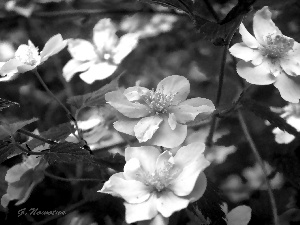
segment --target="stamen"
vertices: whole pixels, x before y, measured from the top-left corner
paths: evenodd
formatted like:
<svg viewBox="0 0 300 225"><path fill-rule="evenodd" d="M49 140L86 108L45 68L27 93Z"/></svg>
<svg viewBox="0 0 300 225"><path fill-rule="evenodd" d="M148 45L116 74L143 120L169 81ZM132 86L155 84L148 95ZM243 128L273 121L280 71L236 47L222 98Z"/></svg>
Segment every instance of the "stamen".
<svg viewBox="0 0 300 225"><path fill-rule="evenodd" d="M38 51L38 48L36 47L29 41L28 45L20 45L16 52L15 53L15 58L22 62L23 63L28 65L33 66L37 65L40 61L41 58Z"/></svg>

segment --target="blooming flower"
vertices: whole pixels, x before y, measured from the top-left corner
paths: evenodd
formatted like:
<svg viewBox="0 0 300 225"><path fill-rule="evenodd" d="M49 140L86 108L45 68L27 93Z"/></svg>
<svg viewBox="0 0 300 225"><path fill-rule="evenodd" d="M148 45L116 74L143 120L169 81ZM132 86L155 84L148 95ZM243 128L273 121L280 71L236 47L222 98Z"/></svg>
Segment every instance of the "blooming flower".
<svg viewBox="0 0 300 225"><path fill-rule="evenodd" d="M125 157L126 163L124 167L124 172L114 174L110 178L104 185L100 192L123 198L125 200L126 216L126 223L132 223L137 221L158 220L165 222L159 224L166 224L170 216L175 212L187 207L189 203L197 200L202 196L206 189L207 181L203 171L210 163L205 158L203 154L205 147L203 143L198 142L180 148L174 156L168 150L160 154L160 150L152 146L134 147L129 147L125 149Z"/></svg>
<svg viewBox="0 0 300 225"><path fill-rule="evenodd" d="M171 148L179 146L184 140L187 134L187 122L194 120L197 115L201 117L206 117L215 110L213 103L207 99L198 97L186 100L187 97L190 91L190 86L189 82L184 76L172 75L162 80L158 85L156 91L137 86L128 88L122 93L120 90L107 93L105 96L106 101L117 110L121 113L120 120L114 123L115 129L119 131L136 137L139 142L146 142L151 145L163 146L164 147Z"/></svg>
<svg viewBox="0 0 300 225"><path fill-rule="evenodd" d="M63 67L63 75L68 82L77 72L85 72L80 74L80 78L87 83L90 84L97 80L102 80L113 74L121 62L136 46L138 42L138 36L134 34L125 34L119 39L116 34L117 30L115 26L110 19L101 19L95 26L93 30L93 43L82 39L72 39L68 41L68 50L73 58Z"/></svg>
<svg viewBox="0 0 300 225"><path fill-rule="evenodd" d="M23 44L19 46L19 47L15 53L14 58L10 60L3 64L0 70L0 74L3 75L19 73L23 73L32 70L45 61L50 57L55 54L61 51L67 44L66 40L63 40L61 35L57 34L48 40L43 49L39 54L38 48L34 46L32 42L29 40L27 45Z"/></svg>
<svg viewBox="0 0 300 225"><path fill-rule="evenodd" d="M290 103L290 104L283 108L284 113L280 116L285 119L286 119L286 122L292 126L298 130L296 131L300 131L300 105L298 104L294 104ZM291 134L276 127L272 132L275 134L275 141L280 144L287 144L291 142L295 139L295 136Z"/></svg>
<svg viewBox="0 0 300 225"><path fill-rule="evenodd" d="M49 165L46 161L40 157L35 155L31 155L25 157L22 163L16 165L12 167L8 170L4 180L8 183L7 193L2 196L1 200L1 204L5 209L9 203L9 201L14 200L18 200L15 205L19 205L27 201L34 187L43 180L44 176L43 170ZM44 146L40 146L34 149L35 152L43 150L49 147L46 143Z"/></svg>
<svg viewBox="0 0 300 225"><path fill-rule="evenodd" d="M243 42L234 45L229 50L233 56L242 59L237 65L237 72L241 77L245 79L250 83L258 85L264 85L273 84L279 91L283 99L290 102L297 103L300 97L300 44L291 38L284 36L271 19L271 13L267 7L263 7L262 9L257 11L253 19L253 27L255 38L248 32L243 24L240 25L239 31L242 36Z"/></svg>

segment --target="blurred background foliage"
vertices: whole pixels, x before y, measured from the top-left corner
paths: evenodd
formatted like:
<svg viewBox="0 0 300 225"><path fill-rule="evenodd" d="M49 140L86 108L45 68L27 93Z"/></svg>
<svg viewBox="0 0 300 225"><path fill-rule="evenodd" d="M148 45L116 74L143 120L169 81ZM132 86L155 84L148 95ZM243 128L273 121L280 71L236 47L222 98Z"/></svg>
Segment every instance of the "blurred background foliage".
<svg viewBox="0 0 300 225"><path fill-rule="evenodd" d="M101 18L111 18L118 26L118 35L130 32L143 32L142 36L137 47L126 57L113 75L105 80L97 81L90 85L85 83L76 75L67 83L62 75L62 68L72 58L66 49L39 67L39 71L47 85L64 104L70 96L83 94L97 90L125 71L120 80L120 87L128 87L138 83L142 86L153 88L161 79L174 74L185 76L191 83L190 97L204 97L214 101L216 96L222 49L203 39L202 34L196 31L194 25L186 15L179 11L134 0L3 0L0 4L0 63L10 59L20 44L26 43L29 39L41 49L47 40L58 32L66 39L73 38L92 39L93 27ZM228 202L230 207L240 204L248 204L253 210L251 224L270 224L271 219L269 202L261 172L244 137L235 112L219 120L216 136L216 144L210 148L208 153L215 162L205 171L208 177L223 196L224 201ZM250 131L262 157L266 162L274 190L280 216L292 208L300 208L299 193L300 159L298 139L287 145L281 145L274 142L273 126L266 125L265 121L250 112L244 111ZM1 118L11 122L38 117L39 121L26 127L31 131L37 128L41 132L68 121L64 112L47 94L30 71L19 76L15 80L0 83L0 97L20 104L21 105L1 111ZM81 199L85 199L83 189L97 188L93 182L73 183L55 180L46 177L35 189L27 202L20 206L10 205L9 212L1 212L0 223L19 224L33 224L32 220L29 216L16 218L17 211L22 208L58 209L63 210L73 205ZM52 221L46 224L65 224L80 225L96 223L101 224L122 224L124 209L120 200L106 196L73 208L67 216ZM291 37L300 43L300 3L296 0L257 0L253 5L253 10L249 12L243 22L250 32L252 32L252 19L254 11L268 5L273 11L273 20L285 35ZM235 70L235 60L228 54L225 79L220 107L227 107L239 96L241 80ZM282 107L286 105L275 88L271 86L251 86L247 93L247 97L254 99L267 106ZM231 9L238 3L234 0L210 0L209 2L220 19L224 18ZM204 141L208 133L208 122L190 129L186 143L198 140ZM215 21L204 0L196 0L202 17L212 21ZM76 166L62 164L49 169L58 175L67 176L62 171L68 170L71 174L76 170ZM0 173L3 180L7 169L17 162L8 159L1 168ZM80 115L80 120L86 120L101 108L91 110L83 110ZM88 176L101 177L99 170L92 168L85 168L84 173L89 171ZM204 204L208 211L213 208L209 202L212 193L207 194L208 203ZM241 36L236 32L231 43L240 42ZM6 192L6 186L2 183L0 194ZM44 216L34 217L34 221L42 221ZM289 216L285 224L295 224ZM178 218L177 224L185 224L188 220L180 221ZM19 140L26 139L21 134Z"/></svg>

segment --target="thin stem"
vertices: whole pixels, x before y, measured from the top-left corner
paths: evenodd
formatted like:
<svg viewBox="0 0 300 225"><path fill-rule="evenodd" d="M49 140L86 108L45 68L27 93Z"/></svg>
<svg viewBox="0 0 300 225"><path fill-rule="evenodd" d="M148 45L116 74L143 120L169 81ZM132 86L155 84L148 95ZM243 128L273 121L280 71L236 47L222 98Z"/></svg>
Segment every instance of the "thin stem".
<svg viewBox="0 0 300 225"><path fill-rule="evenodd" d="M210 3L210 1L208 0L204 0L204 4L205 3L207 8L210 12L216 21L217 22L221 21L220 20L219 16L217 14Z"/></svg>
<svg viewBox="0 0 300 225"><path fill-rule="evenodd" d="M218 108L218 106L219 106L222 93L223 81L224 83L225 68L227 56L227 52L229 47L229 45L225 45L223 48L223 52L222 56L220 72L219 79L219 83L218 87L216 100L215 103L215 107ZM206 141L206 145L209 147L211 147L216 124L217 120L217 114L213 115L210 129L209 134Z"/></svg>
<svg viewBox="0 0 300 225"><path fill-rule="evenodd" d="M21 128L21 130L20 128L17 132L25 135L39 140L45 143L47 143L51 145L56 143L56 142L49 140L46 139L40 136L34 134Z"/></svg>
<svg viewBox="0 0 300 225"><path fill-rule="evenodd" d="M54 179L61 181L67 182L71 182L76 181L76 182L81 181L95 181L99 182L104 180L100 179L92 178L66 178L60 177L50 173L45 170L44 173L47 176Z"/></svg>
<svg viewBox="0 0 300 225"><path fill-rule="evenodd" d="M264 164L262 159L251 136L249 132L248 128L246 124L243 116L240 110L238 110L238 115L239 121L245 136L250 146L253 153L263 172L264 179L267 185L267 189L270 200L274 223L275 225L279 225L279 221L277 213L277 208L274 196L270 182L268 178L267 171Z"/></svg>
<svg viewBox="0 0 300 225"><path fill-rule="evenodd" d="M79 136L81 132L80 131L76 120L72 115L71 113L62 103L50 90L45 83L38 72L36 68L33 71L36 76L42 85L49 95L53 97L58 104L63 108L67 115L69 119L75 123L76 131L77 129ZM79 138L78 136L74 134L75 137L80 141L82 139L81 136Z"/></svg>

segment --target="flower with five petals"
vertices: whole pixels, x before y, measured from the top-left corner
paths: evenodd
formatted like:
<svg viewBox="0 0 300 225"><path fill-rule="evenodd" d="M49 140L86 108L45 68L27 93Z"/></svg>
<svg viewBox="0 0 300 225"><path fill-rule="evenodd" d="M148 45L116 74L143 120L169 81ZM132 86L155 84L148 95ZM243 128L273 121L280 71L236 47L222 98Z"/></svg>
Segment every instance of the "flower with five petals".
<svg viewBox="0 0 300 225"><path fill-rule="evenodd" d="M214 111L215 107L211 101L207 99L198 97L186 100L190 90L190 86L189 82L184 76L172 75L160 81L155 91L140 86L130 87L123 92L119 90L107 93L105 96L106 101L117 110L121 113L119 120L114 123L114 128L119 131L136 137L139 142L145 142L150 145L162 146L168 148L173 148L179 146L185 140L187 133L187 127L186 123L194 120L197 115L200 118L205 118Z"/></svg>
<svg viewBox="0 0 300 225"><path fill-rule="evenodd" d="M283 99L290 102L295 103L299 102L300 94L300 44L291 38L284 36L271 19L271 13L267 7L264 7L255 13L253 20L254 37L248 32L243 24L240 25L239 31L242 37L243 42L233 45L229 50L232 55L243 60L238 62L237 67L237 72L241 77L245 79L250 83L258 85L264 85L273 84L279 91Z"/></svg>
<svg viewBox="0 0 300 225"><path fill-rule="evenodd" d="M42 51L39 54L38 48L34 46L32 42L29 40L27 45L23 44L19 46L17 50L13 59L11 59L2 65L0 72L1 75L9 75L17 73L24 73L28 71L32 70L45 61L50 57L59 52L67 45L67 41L62 39L62 35L58 34L49 39L46 43Z"/></svg>
<svg viewBox="0 0 300 225"><path fill-rule="evenodd" d="M187 207L189 203L197 200L202 196L205 191L207 183L206 177L203 171L210 163L205 158L203 154L205 147L203 143L197 142L180 148L174 156L170 151L159 152L161 151L153 146L131 147L125 148L125 157L126 163L124 167L124 172L117 173L111 176L109 180L104 185L100 192L110 194L114 196L123 198L125 200L126 216L126 222L131 223L139 221L148 221L146 222L160 221L160 224L167 224L168 218L175 212Z"/></svg>

